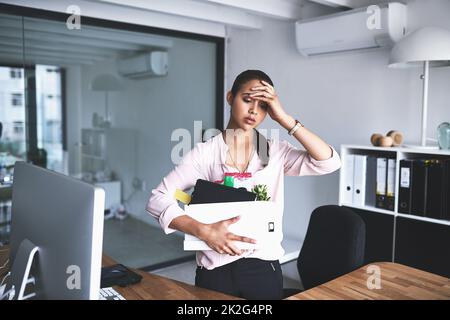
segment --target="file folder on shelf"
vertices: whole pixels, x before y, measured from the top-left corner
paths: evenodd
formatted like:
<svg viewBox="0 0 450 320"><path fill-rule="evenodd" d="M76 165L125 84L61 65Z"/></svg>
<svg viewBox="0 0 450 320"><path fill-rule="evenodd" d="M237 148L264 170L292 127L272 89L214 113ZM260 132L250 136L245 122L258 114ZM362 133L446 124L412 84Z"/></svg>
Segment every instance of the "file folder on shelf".
<svg viewBox="0 0 450 320"><path fill-rule="evenodd" d="M400 173L398 197L399 197L398 206L398 213L411 214L411 207L412 187L413 179L412 164L413 160L406 159L404 160L400 160Z"/></svg>
<svg viewBox="0 0 450 320"><path fill-rule="evenodd" d="M375 207L376 201L376 184L377 162L377 158L374 156L368 156L367 159L366 181L366 205L369 206Z"/></svg>
<svg viewBox="0 0 450 320"><path fill-rule="evenodd" d="M376 180L377 178L376 186L377 184L376 191L376 207L385 209L386 207L386 188L387 166L387 158L377 158L377 169Z"/></svg>
<svg viewBox="0 0 450 320"><path fill-rule="evenodd" d="M387 182L386 189L386 209L389 210L394 211L395 201L395 180L396 160L394 159L388 158L387 161L387 175L386 184Z"/></svg>
<svg viewBox="0 0 450 320"><path fill-rule="evenodd" d="M366 182L366 171L367 155L355 155L354 168L354 187L353 200L353 204L359 206L365 206Z"/></svg>
<svg viewBox="0 0 450 320"><path fill-rule="evenodd" d="M349 154L345 156L345 162L343 175L344 183L343 198L342 200L344 204L347 204L352 205L353 203L353 196L354 190L353 186L354 180L353 182L354 172L354 157L356 157L352 154Z"/></svg>
<svg viewBox="0 0 450 320"><path fill-rule="evenodd" d="M444 169L445 167L444 178L444 191L443 189L444 197L444 204L443 215L443 219L448 220L450 220L450 159L446 159L448 160L445 160L445 164Z"/></svg>
<svg viewBox="0 0 450 320"><path fill-rule="evenodd" d="M411 204L411 214L420 216L424 216L426 210L427 184L428 181L427 176L428 171L427 168L428 160L423 160L419 159L412 162L412 173L413 179L412 183Z"/></svg>
<svg viewBox="0 0 450 320"><path fill-rule="evenodd" d="M450 192L449 188L450 182L450 160L440 159L415 159L400 160L399 206L398 211L401 213L417 215L437 219L444 219L449 220L449 206Z"/></svg>
<svg viewBox="0 0 450 320"><path fill-rule="evenodd" d="M445 182L444 178L445 168L445 163L441 160L435 160L430 162L426 169L428 171L427 176L427 192L426 201L425 208L426 206L425 216L432 218L439 219L444 219L444 192Z"/></svg>

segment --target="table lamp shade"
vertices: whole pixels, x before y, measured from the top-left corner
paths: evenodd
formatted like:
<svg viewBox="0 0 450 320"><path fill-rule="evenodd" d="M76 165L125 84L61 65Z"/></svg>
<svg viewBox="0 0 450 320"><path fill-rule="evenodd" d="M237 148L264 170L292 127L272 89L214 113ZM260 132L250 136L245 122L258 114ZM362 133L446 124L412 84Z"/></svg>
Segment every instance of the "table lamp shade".
<svg viewBox="0 0 450 320"><path fill-rule="evenodd" d="M430 67L446 66L450 66L450 31L442 28L432 27L424 27L426 28L419 29L407 35L397 42L391 52L390 56L389 67L402 68L417 66L418 67L422 66L424 61L429 61Z"/></svg>
<svg viewBox="0 0 450 320"><path fill-rule="evenodd" d="M433 146L427 146L427 123L428 101L429 71L429 67L439 67L450 66L450 31L445 29L434 27L426 27L410 33L397 42L391 52L390 56L389 67L399 68L414 67L418 67L423 66L423 73L421 77L423 83L422 110L421 141L420 148L436 148Z"/></svg>
<svg viewBox="0 0 450 320"><path fill-rule="evenodd" d="M105 115L103 121L98 121L98 117L96 113L94 113L93 118L93 122L94 126L100 126L105 128L109 128L111 126L111 122L109 114L108 95L109 92L120 91L125 90L120 80L115 76L111 74L99 74L94 78L90 84L90 89L93 91L99 91L104 92L105 96Z"/></svg>

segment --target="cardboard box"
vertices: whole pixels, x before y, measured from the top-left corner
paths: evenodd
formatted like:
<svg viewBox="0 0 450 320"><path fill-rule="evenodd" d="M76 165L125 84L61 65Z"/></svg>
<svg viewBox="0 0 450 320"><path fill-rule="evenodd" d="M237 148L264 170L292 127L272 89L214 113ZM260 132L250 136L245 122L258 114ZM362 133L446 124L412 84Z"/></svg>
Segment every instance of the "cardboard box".
<svg viewBox="0 0 450 320"><path fill-rule="evenodd" d="M257 244L235 241L235 245L240 249L256 249L271 246L275 246L280 244L282 240L282 208L278 203L271 201L243 201L241 202L230 202L199 204L193 204L184 207L186 214L200 222L209 224L228 219L233 217L240 216L240 220L229 226L229 231L235 234L248 237L257 240ZM185 233L184 250L212 250L206 243L191 235Z"/></svg>

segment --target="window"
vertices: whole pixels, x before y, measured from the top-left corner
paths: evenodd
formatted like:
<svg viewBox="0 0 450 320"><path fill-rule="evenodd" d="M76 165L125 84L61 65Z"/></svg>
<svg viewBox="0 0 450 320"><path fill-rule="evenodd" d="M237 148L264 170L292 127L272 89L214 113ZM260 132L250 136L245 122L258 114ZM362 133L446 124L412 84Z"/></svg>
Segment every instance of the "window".
<svg viewBox="0 0 450 320"><path fill-rule="evenodd" d="M14 93L12 94L11 95L11 104L12 106L16 106L18 107L23 105L23 97L22 93Z"/></svg>
<svg viewBox="0 0 450 320"><path fill-rule="evenodd" d="M22 70L20 69L11 68L10 71L10 78L13 79L21 79L22 77Z"/></svg>
<svg viewBox="0 0 450 320"><path fill-rule="evenodd" d="M60 70L58 69L47 68L46 71L48 73L54 73L59 74L60 72Z"/></svg>
<svg viewBox="0 0 450 320"><path fill-rule="evenodd" d="M24 123L21 121L14 121L13 124L13 130L14 134L19 135L23 135L24 131Z"/></svg>
<svg viewBox="0 0 450 320"><path fill-rule="evenodd" d="M23 78L24 74L24 69L12 68L8 66L0 66L0 74L4 75L4 79L2 79L0 87L0 97L4 97L0 101L0 121L3 125L3 132L0 141L0 155L6 155L6 160L1 160L5 158L1 156L0 162L6 161L6 165L12 165L17 160L26 160L26 137L25 132L26 126L25 103L24 99L25 95L24 91L23 82L10 78L20 73ZM10 71L15 69L15 73Z"/></svg>
<svg viewBox="0 0 450 320"><path fill-rule="evenodd" d="M61 68L57 66L41 65L36 65L36 97L37 135L37 147L41 149L45 149L47 153L47 168L53 170L61 172L63 168L63 106L61 97L62 93L61 89L63 86L62 81Z"/></svg>
<svg viewBox="0 0 450 320"><path fill-rule="evenodd" d="M61 121L49 120L47 120L46 123L45 127L43 129L44 138L43 136L43 142L48 144L53 143L63 144L62 143L62 126Z"/></svg>
<svg viewBox="0 0 450 320"><path fill-rule="evenodd" d="M24 66L20 79L9 79L11 66L5 66L4 76L11 84L7 86L0 85L0 93L5 92L5 99L0 99L0 121L7 123L0 144L9 153L25 157L29 154L33 158L45 151L47 168L52 170L100 179L110 176L120 180L125 194L116 198L117 202L104 205L113 212L121 203L127 211L146 216L139 193L127 192L130 182L136 174L155 179L146 181L151 185L159 183L161 177L141 168L137 170L138 164L149 159L163 168L168 166L167 157L173 147L172 143L161 144L157 141L146 141L144 137L152 137L156 135L162 139L168 139L175 128L184 127L190 129L195 120L202 119L204 128L223 128L223 102L225 43L223 38L128 24L120 22L91 19L83 23L83 34L67 38L63 47L55 35L66 29L66 14L32 9L27 9L31 18L18 16L17 27L24 26L23 31L10 36L15 40L4 45L10 54L4 56ZM123 79L124 90L120 92L94 92L90 87L92 80L98 75L105 73L118 74L114 68L116 61L124 54L131 56L150 51L155 45L170 49L173 57L181 57L180 63L172 63L170 73L180 81L174 83L168 79L142 79L137 82ZM122 263L135 267L155 266L161 263L171 264L176 261L192 259L192 251L169 250L161 257L148 252L142 238L155 229L144 221L136 220L134 232L122 235L116 224L105 225L105 252L114 257L122 249L135 249L137 240L143 246L143 251L133 250L133 257L127 257ZM87 148L79 142L86 127L104 133L104 143L109 139L110 144L103 157L79 155ZM172 106L178 104L189 107L190 92L199 90L203 93L193 101L195 112L186 112L174 122ZM107 107L109 112L112 127L107 130L92 127L91 121L94 113L102 115ZM149 85L158 85L158 90L153 91L151 97L158 107L158 117L150 117L152 108L147 107L149 95ZM12 107L11 94L23 92L21 107ZM23 135L14 134L21 131L21 124L17 124L17 129L13 129L14 121L23 121ZM82 54L74 54L72 48L83 46ZM148 151L148 143L157 148L157 153ZM196 81L189 82L191 73L197 74ZM23 44L22 55L17 48L17 44ZM162 128L160 124L168 122L172 125ZM66 131L66 124L68 120L73 121ZM188 90L176 90L185 87L188 83ZM92 33L98 40L92 42ZM108 221L119 223L122 229L122 221ZM65 71L65 65L71 66ZM70 94L66 102L66 93ZM40 41L45 36L46 42Z"/></svg>

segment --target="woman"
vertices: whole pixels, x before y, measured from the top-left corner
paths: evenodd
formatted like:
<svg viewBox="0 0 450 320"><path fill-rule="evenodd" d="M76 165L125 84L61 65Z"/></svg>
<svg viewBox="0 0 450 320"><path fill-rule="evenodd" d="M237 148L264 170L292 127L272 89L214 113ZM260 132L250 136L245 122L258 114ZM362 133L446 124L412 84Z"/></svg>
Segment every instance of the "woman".
<svg viewBox="0 0 450 320"><path fill-rule="evenodd" d="M281 105L271 80L264 72L257 70L248 70L241 73L235 80L231 90L227 94L227 101L231 108L227 130L196 146L184 156L180 164L167 175L156 189L153 189L146 210L159 220L162 227L167 234L177 230L193 235L207 243L212 250L197 252L197 266L195 282L198 286L249 299L282 299L282 274L278 259L285 253L280 243L270 249L240 250L235 246L235 240L253 243L256 241L228 232L228 226L237 221L238 217L211 224L203 224L187 216L179 206L173 195L176 189L185 190L192 188L198 179L220 182L224 179L225 173L251 173L251 185L266 184L270 201L284 202L283 185L285 176L320 175L330 173L340 168L340 158L335 149L305 127L286 112ZM305 147L306 151L298 149L286 141L267 140L254 129L265 119L267 114ZM259 151L263 145L267 146L264 152Z"/></svg>

